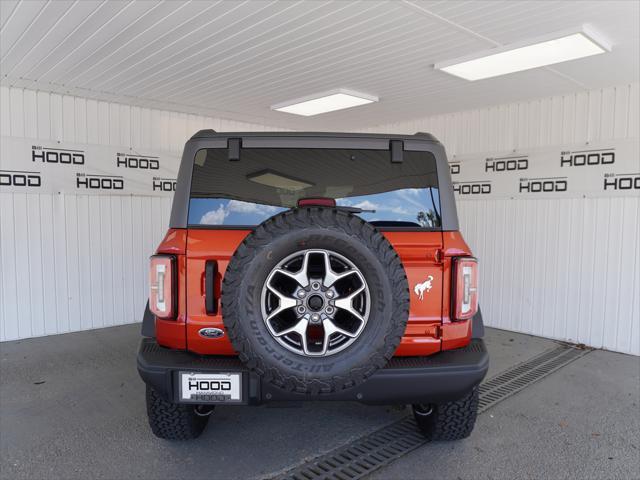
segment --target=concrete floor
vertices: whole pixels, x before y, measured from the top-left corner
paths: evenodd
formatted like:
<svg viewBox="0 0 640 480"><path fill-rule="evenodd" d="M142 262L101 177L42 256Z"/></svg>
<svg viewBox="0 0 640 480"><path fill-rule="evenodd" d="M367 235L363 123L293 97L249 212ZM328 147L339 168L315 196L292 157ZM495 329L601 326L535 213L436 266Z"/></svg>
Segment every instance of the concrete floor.
<svg viewBox="0 0 640 480"><path fill-rule="evenodd" d="M190 443L171 443L153 438L146 422L143 387L135 368L139 324L94 331L0 344L0 478L40 478L206 478L223 479L260 477L334 448L397 419L408 412L396 408L372 407L343 403L312 403L299 406L227 407L217 409L202 438ZM377 479L439 478L640 478L640 418L639 412L640 358L596 350L482 414L470 439L461 442L427 444L373 475ZM490 377L555 345L549 340L487 328L487 342L492 358Z"/></svg>

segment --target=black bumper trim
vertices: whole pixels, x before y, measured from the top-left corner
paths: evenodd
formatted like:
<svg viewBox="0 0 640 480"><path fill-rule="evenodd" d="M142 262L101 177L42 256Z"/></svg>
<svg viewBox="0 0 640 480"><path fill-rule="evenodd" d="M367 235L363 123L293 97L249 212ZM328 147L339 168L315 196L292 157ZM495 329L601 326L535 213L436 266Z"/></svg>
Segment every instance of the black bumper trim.
<svg viewBox="0 0 640 480"><path fill-rule="evenodd" d="M153 338L144 338L141 343L137 359L139 373L143 380L165 399L174 402L178 400L177 385L178 371L216 372L243 372L243 389L246 393L243 403L253 405L276 401L308 401L312 400L353 401L369 404L443 403L461 398L480 383L488 371L489 357L483 339L473 339L467 347L443 352L427 357L394 357L388 364L359 386L335 394L309 395L287 392L262 381L260 377L248 371L236 357L222 356L202 356L183 351L167 349L159 346Z"/></svg>

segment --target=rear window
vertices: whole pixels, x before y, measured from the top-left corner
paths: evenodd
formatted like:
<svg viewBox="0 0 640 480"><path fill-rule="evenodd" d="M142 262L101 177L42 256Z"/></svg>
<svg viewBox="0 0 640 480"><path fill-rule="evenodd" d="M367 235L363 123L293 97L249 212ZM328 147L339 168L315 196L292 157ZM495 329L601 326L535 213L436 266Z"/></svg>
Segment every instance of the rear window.
<svg viewBox="0 0 640 480"><path fill-rule="evenodd" d="M309 149L242 149L240 161L229 161L227 149L201 149L196 155L193 171L188 223L192 226L231 227L253 227L278 213L297 206L299 200L307 198L333 198L337 205L362 209L357 215L379 227L392 228L437 229L441 227L440 203L435 159L432 153L405 151L402 163L391 163L389 150Z"/></svg>

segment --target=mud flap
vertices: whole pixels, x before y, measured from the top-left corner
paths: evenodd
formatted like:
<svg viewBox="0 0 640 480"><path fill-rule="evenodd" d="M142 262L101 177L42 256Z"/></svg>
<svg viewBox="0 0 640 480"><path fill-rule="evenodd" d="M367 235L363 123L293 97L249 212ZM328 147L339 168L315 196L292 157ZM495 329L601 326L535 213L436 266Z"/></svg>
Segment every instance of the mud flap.
<svg viewBox="0 0 640 480"><path fill-rule="evenodd" d="M472 320L472 338L475 339L484 338L485 330L483 321L480 307L478 307L478 311L474 316Z"/></svg>
<svg viewBox="0 0 640 480"><path fill-rule="evenodd" d="M144 313L143 318L141 332L142 336L150 338L155 338L155 317L150 310L149 306L149 302L147 302Z"/></svg>

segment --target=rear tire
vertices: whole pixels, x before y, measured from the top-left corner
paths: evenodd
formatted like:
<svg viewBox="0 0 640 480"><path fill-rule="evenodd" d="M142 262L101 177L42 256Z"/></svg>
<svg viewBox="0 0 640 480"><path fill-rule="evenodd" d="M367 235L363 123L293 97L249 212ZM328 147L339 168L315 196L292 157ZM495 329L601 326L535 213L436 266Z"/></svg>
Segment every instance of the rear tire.
<svg viewBox="0 0 640 480"><path fill-rule="evenodd" d="M470 435L474 428L478 410L479 400L479 392L477 388L461 399L443 404L423 405L413 405L413 411L416 422L419 428L427 439L431 441L448 440L458 440L466 438Z"/></svg>
<svg viewBox="0 0 640 480"><path fill-rule="evenodd" d="M344 391L362 383L377 371L385 366L396 350L405 331L409 312L409 286L403 265L393 246L373 225L350 213L339 209L320 207L306 207L286 211L265 221L247 236L235 252L226 269L222 284L221 302L223 319L229 339L244 364L266 382L285 391L306 395L321 395ZM278 341L267 324L264 298L261 294L268 284L271 272L286 259L293 255L316 250L344 258L364 279L363 284L368 285L370 302L368 321L356 339L345 348L326 355L313 356L300 353ZM295 278L306 272L308 284L324 285L327 275L326 267L310 273L303 261L299 271L291 270L287 276ZM287 326L292 327L303 320L293 315L287 322ZM296 303L300 300L290 292L287 299ZM299 344L303 343L299 334L296 338ZM288 311L294 311L291 304Z"/></svg>
<svg viewBox="0 0 640 480"><path fill-rule="evenodd" d="M159 438L169 440L188 440L197 438L201 435L209 420L209 414L197 414L197 406L177 404L168 401L162 398L151 388L147 385L146 390L146 402L148 418L150 426L154 434Z"/></svg>

